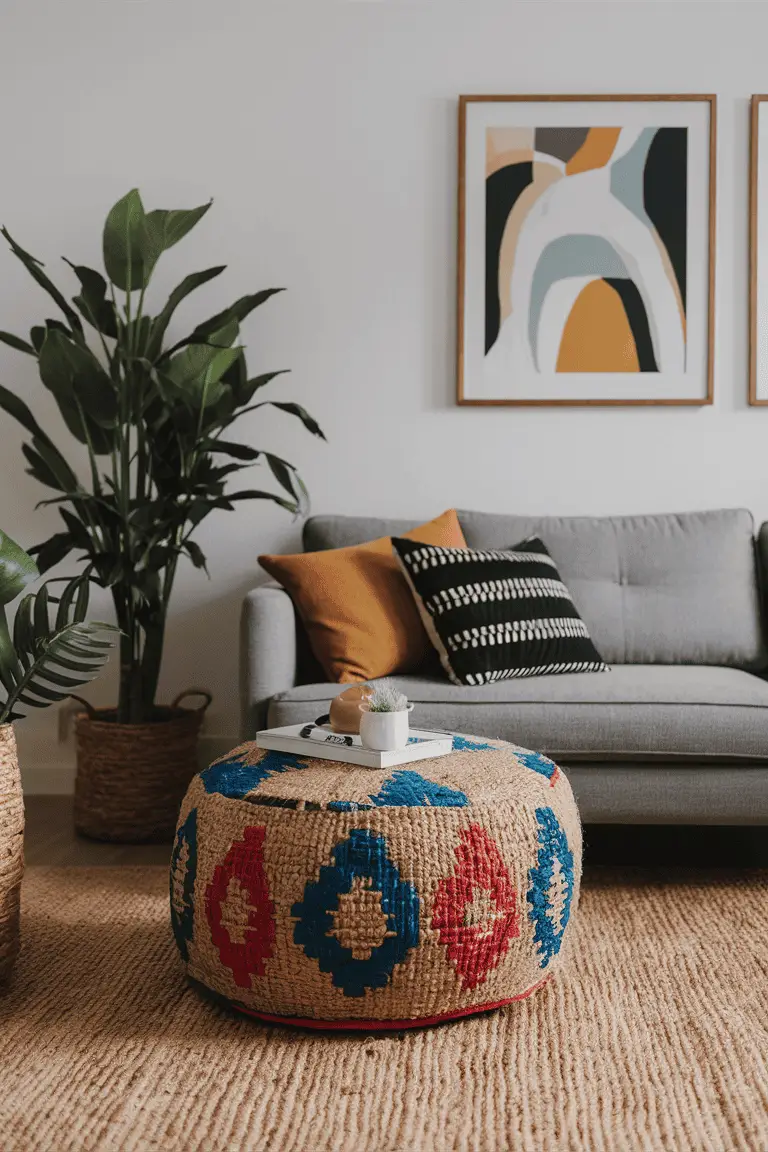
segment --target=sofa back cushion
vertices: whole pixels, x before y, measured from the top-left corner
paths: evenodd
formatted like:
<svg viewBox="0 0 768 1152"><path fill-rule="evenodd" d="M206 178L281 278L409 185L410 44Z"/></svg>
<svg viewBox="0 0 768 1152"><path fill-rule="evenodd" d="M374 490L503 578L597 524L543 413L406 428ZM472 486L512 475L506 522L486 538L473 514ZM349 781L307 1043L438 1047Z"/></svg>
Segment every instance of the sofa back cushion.
<svg viewBox="0 0 768 1152"><path fill-rule="evenodd" d="M752 515L743 509L695 513L598 518L523 517L459 512L468 547L502 547L501 540L513 544L526 534L537 533L546 543L600 652L609 663L696 664L754 668L764 666L768 657L762 635L760 601Z"/></svg>
<svg viewBox="0 0 768 1152"><path fill-rule="evenodd" d="M545 542L600 653L607 662L622 664L695 664L761 668L768 662L762 627L752 514L743 509L694 513L597 518L589 517L538 517L459 511L459 517L469 548L511 548L533 533ZM304 545L308 551L339 547L386 535L400 535L417 522L359 517L323 516L311 518L305 526Z"/></svg>

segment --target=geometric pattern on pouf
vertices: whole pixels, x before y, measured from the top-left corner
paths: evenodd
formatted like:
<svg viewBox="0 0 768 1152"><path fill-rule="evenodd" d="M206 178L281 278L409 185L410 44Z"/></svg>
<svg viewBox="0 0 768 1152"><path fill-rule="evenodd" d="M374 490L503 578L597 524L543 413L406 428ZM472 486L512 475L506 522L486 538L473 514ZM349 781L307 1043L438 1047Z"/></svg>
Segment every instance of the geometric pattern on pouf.
<svg viewBox="0 0 768 1152"><path fill-rule="evenodd" d="M434 1023L500 1007L535 992L563 962L578 900L582 851L580 819L568 780L550 759L505 742L454 736L452 754L400 768L378 770L242 745L193 778L181 808L171 862L170 888L172 929L188 976L236 1008L262 1019L319 1028L403 1028Z"/></svg>

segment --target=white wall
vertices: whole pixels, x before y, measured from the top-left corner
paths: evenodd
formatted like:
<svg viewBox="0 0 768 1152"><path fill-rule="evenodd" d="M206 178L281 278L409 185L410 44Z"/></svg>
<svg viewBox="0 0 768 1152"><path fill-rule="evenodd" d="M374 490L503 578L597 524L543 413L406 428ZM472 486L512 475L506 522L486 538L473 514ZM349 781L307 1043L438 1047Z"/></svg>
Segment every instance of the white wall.
<svg viewBox="0 0 768 1152"><path fill-rule="evenodd" d="M58 255L98 263L101 222L110 204L136 184L150 207L190 206L215 196L214 211L168 259L157 284L158 298L187 271L226 261L230 271L187 303L177 327L197 321L249 289L282 284L289 290L246 322L253 371L290 365L294 374L275 393L301 401L319 418L330 440L324 447L280 414L244 419L239 434L300 464L317 510L429 517L449 506L548 513L624 513L743 505L768 518L768 412L746 407L748 96L767 87L768 7L753 3L403 3L265 3L251 0L163 3L4 0L0 13L0 222L63 278ZM460 93L716 92L719 97L716 403L700 410L460 409L454 406L456 96ZM236 731L237 618L241 596L258 578L257 553L296 548L300 531L284 513L255 504L210 520L200 535L213 578L182 572L162 684L165 697L191 683L208 684L217 695L208 730L225 738ZM51 511L32 512L43 492L21 472L20 435L8 419L0 416L0 525L26 545L40 539L57 521ZM53 308L0 246L0 327L23 333ZM46 426L60 435L59 419L24 358L0 347L0 379L25 395ZM32 719L28 738L56 735L53 715ZM114 680L91 690L94 700L108 701Z"/></svg>

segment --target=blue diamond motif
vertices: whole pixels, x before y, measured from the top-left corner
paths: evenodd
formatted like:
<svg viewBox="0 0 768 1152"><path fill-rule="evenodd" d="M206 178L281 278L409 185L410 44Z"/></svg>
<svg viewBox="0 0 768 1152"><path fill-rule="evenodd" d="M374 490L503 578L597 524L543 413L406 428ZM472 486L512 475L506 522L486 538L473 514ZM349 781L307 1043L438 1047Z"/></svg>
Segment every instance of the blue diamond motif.
<svg viewBox="0 0 768 1152"><path fill-rule="evenodd" d="M515 756L525 767L551 780L557 769L557 765L552 761L541 754L536 752L526 751L517 751Z"/></svg>
<svg viewBox="0 0 768 1152"><path fill-rule="evenodd" d="M386 780L378 794L371 797L374 805L378 807L421 807L425 806L448 807L465 807L469 805L469 800L465 793L425 778L417 772L410 770L399 770Z"/></svg>
<svg viewBox="0 0 768 1152"><path fill-rule="evenodd" d="M249 765L244 762L246 753L228 760L215 763L200 774L207 793L219 793L230 799L241 799L269 777L284 772L308 767L306 759L295 754L269 750L258 763Z"/></svg>
<svg viewBox="0 0 768 1152"><path fill-rule="evenodd" d="M333 987L341 988L346 997L362 997L367 990L386 986L396 965L404 961L409 950L419 945L419 898L414 885L401 879L398 869L388 857L386 839L366 829L352 829L347 839L337 844L333 850L333 864L321 866L318 880L306 883L303 899L293 905L292 914L295 919L294 940L309 958L317 960L321 971L331 974ZM339 909L340 899L352 890L356 880L362 881L364 889L380 893L380 908L386 920L386 934L380 944L369 949L368 958L355 958L353 949L342 944L335 932L335 914ZM348 931L354 935L355 925L349 924Z"/></svg>
<svg viewBox="0 0 768 1152"><path fill-rule="evenodd" d="M172 854L170 870L170 893L171 925L179 952L184 962L188 961L188 946L193 938L194 904L194 888L197 864L197 809L193 808L177 831ZM185 845L187 850L186 862L182 865L182 852Z"/></svg>
<svg viewBox="0 0 768 1152"><path fill-rule="evenodd" d="M471 740L463 736L453 735L452 751L473 751L496 750L494 745L481 741Z"/></svg>
<svg viewBox="0 0 768 1152"><path fill-rule="evenodd" d="M539 847L536 866L529 871L529 882L531 886L527 894L527 901L531 905L529 916L535 927L534 941L538 944L541 969L545 968L549 962L560 950L563 935L569 919L574 888L574 860L565 835L552 809L545 807L536 809ZM563 907L557 924L551 898L551 889L556 861L558 862L565 886Z"/></svg>

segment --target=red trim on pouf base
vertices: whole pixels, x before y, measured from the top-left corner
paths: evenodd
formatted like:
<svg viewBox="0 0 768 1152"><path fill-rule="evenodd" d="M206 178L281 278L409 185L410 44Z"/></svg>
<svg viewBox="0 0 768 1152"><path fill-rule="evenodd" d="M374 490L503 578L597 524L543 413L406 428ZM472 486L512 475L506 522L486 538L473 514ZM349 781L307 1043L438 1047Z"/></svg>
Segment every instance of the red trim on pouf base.
<svg viewBox="0 0 768 1152"><path fill-rule="evenodd" d="M442 1014L425 1017L400 1020L378 1019L347 1019L331 1020L295 1017L259 1012L230 1001L231 1007L242 1013L266 1023L318 1030L331 1031L395 1031L432 1026L499 1009L526 998L538 990L549 981L549 976L522 993L496 1002L490 1002L458 1009Z"/></svg>

